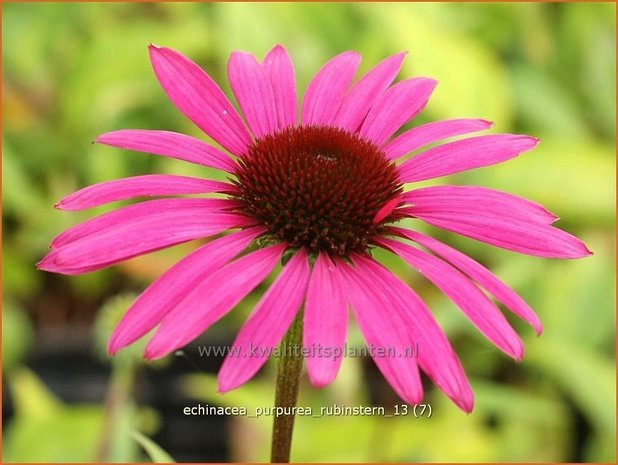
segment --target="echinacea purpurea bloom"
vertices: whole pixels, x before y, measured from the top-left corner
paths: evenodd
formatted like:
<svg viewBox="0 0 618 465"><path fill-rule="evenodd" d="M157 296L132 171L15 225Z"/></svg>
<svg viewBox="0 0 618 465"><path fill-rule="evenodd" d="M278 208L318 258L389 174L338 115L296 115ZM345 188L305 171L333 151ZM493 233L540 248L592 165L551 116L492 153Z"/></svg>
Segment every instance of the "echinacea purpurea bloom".
<svg viewBox="0 0 618 465"><path fill-rule="evenodd" d="M232 52L228 64L229 81L244 120L214 81L192 61L172 49L150 45L150 57L157 78L173 104L223 149L186 135L158 130L120 130L100 135L96 143L178 159L228 172L228 182L174 175L144 175L100 183L75 192L56 204L62 210L80 210L135 197L217 193L223 198L167 198L144 201L106 213L64 231L53 240L50 253L37 265L42 270L72 275L98 270L136 256L184 242L229 233L206 243L167 270L142 293L121 320L110 338L108 349L111 355L157 328L145 349L145 358L156 359L186 345L222 317L259 285L286 256L285 264L240 331L230 352L222 367L218 376L220 392L234 389L251 378L268 359L268 350L249 356L249 347L275 348L302 307L303 313L303 346L341 348L346 340L349 305L369 346L390 347L401 353L416 343L419 348L417 357L374 357L374 361L397 394L409 404L422 400L421 370L464 411L472 411L473 394L458 357L426 305L412 289L372 257L371 249L378 246L399 256L439 288L492 343L515 360L523 358L523 342L487 294L541 333L541 322L526 302L484 266L446 244L417 231L395 225L400 219L409 218L498 247L539 257L578 258L591 254L579 239L551 225L558 218L537 203L489 188L473 186L437 186L407 189L403 185L504 162L534 148L539 140L525 135L497 134L474 136L435 145L401 161L405 155L446 139L488 129L492 123L481 119L453 119L420 125L396 135L399 129L423 110L437 82L424 76L394 82L406 54L391 55L353 83L360 60L358 52L346 51L329 60L311 80L303 96L299 120L294 69L286 50L278 44L259 63L251 53ZM306 359L308 375L314 386L325 386L336 377L342 358L311 356Z"/></svg>

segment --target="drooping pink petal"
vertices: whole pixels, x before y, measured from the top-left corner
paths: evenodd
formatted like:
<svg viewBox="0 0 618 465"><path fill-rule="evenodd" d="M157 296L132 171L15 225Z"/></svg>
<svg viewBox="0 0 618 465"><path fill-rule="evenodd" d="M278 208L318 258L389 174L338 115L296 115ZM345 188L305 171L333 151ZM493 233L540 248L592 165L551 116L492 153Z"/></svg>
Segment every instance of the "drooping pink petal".
<svg viewBox="0 0 618 465"><path fill-rule="evenodd" d="M295 76L293 64L285 48L280 45L275 45L266 55L263 62L264 68L270 80L273 90L277 115L278 129L283 129L288 126L296 124L297 118L297 102Z"/></svg>
<svg viewBox="0 0 618 465"><path fill-rule="evenodd" d="M323 387L334 380L339 370L342 361L347 329L348 317L347 303L341 287L336 266L326 253L319 253L313 268L307 291L307 297L305 302L303 344L313 355L305 358L309 378L312 384L317 387ZM331 355L325 357L324 349Z"/></svg>
<svg viewBox="0 0 618 465"><path fill-rule="evenodd" d="M475 212L471 207L469 211L454 213L430 213L417 210L413 207L405 207L396 211L402 214L415 217L431 225L502 248L529 255L553 258L580 258L593 254L582 241L566 232L550 225L520 218L516 216L509 216L507 211L503 215L479 211Z"/></svg>
<svg viewBox="0 0 618 465"><path fill-rule="evenodd" d="M452 119L427 123L408 130L395 138L384 147L384 151L388 159L394 160L404 155L429 144L454 136L480 131L488 128L492 126L492 122L480 119Z"/></svg>
<svg viewBox="0 0 618 465"><path fill-rule="evenodd" d="M404 52L388 57L378 64L362 77L350 90L344 98L336 117L332 123L336 126L348 130L352 132L356 132L367 115L377 98L385 91L395 78L399 71L406 54Z"/></svg>
<svg viewBox="0 0 618 465"><path fill-rule="evenodd" d="M406 352L411 350L414 346L414 340L398 314L384 311L389 307L390 302L370 284L366 280L361 270L340 260L338 267L341 279L345 280L344 289L347 300L351 305L357 321L368 345L373 351L372 358L379 369L398 395L406 402L412 404L419 403L424 395L416 360L413 356L405 356Z"/></svg>
<svg viewBox="0 0 618 465"><path fill-rule="evenodd" d="M409 331L412 339L418 343L417 361L420 367L443 392L465 411L469 412L473 409L474 399L469 382L458 358L448 340L438 325L430 311L425 304L413 290L388 270L371 258L357 256L354 261L360 273L364 278L364 285L368 287L375 287L388 301L385 308L397 313L401 319L403 327Z"/></svg>
<svg viewBox="0 0 618 465"><path fill-rule="evenodd" d="M301 248L283 268L278 277L261 298L251 315L239 332L218 374L219 392L225 392L240 386L255 375L268 359L274 348L281 340L290 326L303 302L310 274L307 252Z"/></svg>
<svg viewBox="0 0 618 465"><path fill-rule="evenodd" d="M146 217L156 216L160 213L178 209L182 211L200 211L204 213L230 210L239 206L238 201L227 199L159 199L147 201L123 207L98 216L69 228L54 238L51 244L52 249L61 247L71 242L107 229L118 228L126 223Z"/></svg>
<svg viewBox="0 0 618 465"><path fill-rule="evenodd" d="M347 51L332 58L322 67L308 85L302 101L301 120L302 124L331 124L340 107L346 92L356 73L360 60L360 56L357 52Z"/></svg>
<svg viewBox="0 0 618 465"><path fill-rule="evenodd" d="M231 213L215 212L198 208L177 208L154 215L150 215L127 221L120 225L108 228L69 243L53 250L37 265L40 269L65 274L78 274L98 270L137 256L194 239L208 237L228 229L252 225L254 221L247 217Z"/></svg>
<svg viewBox="0 0 618 465"><path fill-rule="evenodd" d="M60 200L55 207L61 210L76 211L95 207L109 203L144 196L161 196L206 193L230 193L236 190L232 184L206 179L172 175L158 175L154 174L131 177L98 183L79 190Z"/></svg>
<svg viewBox="0 0 618 465"><path fill-rule="evenodd" d="M380 146L386 142L399 128L422 111L426 104L437 83L435 80L421 77L402 81L392 86L383 93L374 103L362 124L359 135L368 139Z"/></svg>
<svg viewBox="0 0 618 465"><path fill-rule="evenodd" d="M169 311L175 307L193 288L244 250L254 239L266 230L262 227L253 227L245 230L241 230L212 241L202 246L178 262L161 275L141 293L133 304L124 315L113 332L108 343L108 352L113 355L122 348L127 346L143 336L155 327Z"/></svg>
<svg viewBox="0 0 618 465"><path fill-rule="evenodd" d="M539 318L529 305L515 292L484 266L463 253L439 241L421 233L402 228L390 228L397 234L410 240L414 241L433 252L467 275L490 293L516 315L531 325L539 336L542 331L542 325Z"/></svg>
<svg viewBox="0 0 618 465"><path fill-rule="evenodd" d="M556 221L558 217L539 204L517 196L489 188L474 186L432 186L405 192L402 196L403 201L412 205L411 212L418 213L461 213L479 216L486 214L493 216L501 216L508 218L519 218L526 221L550 224Z"/></svg>
<svg viewBox="0 0 618 465"><path fill-rule="evenodd" d="M200 67L183 55L168 48L151 45L149 49L151 62L156 75L163 89L176 107L209 136L236 156L242 155L251 143L251 137L236 111L219 87Z"/></svg>
<svg viewBox="0 0 618 465"><path fill-rule="evenodd" d="M415 182L430 179L499 163L515 157L521 153L532 149L537 145L538 139L526 136L507 134L496 134L469 138L452 142L434 147L411 158L400 165L400 177L403 182Z"/></svg>
<svg viewBox="0 0 618 465"><path fill-rule="evenodd" d="M505 353L517 360L521 360L523 356L523 345L520 338L500 311L475 284L464 275L446 262L440 259L406 244L386 238L377 238L374 243L398 255L433 283L458 306L479 331Z"/></svg>
<svg viewBox="0 0 618 465"><path fill-rule="evenodd" d="M252 54L245 52L232 52L229 59L227 68L229 82L249 127L255 136L259 138L267 134L272 133L278 128L276 107L273 90L270 80L264 69Z"/></svg>
<svg viewBox="0 0 618 465"><path fill-rule="evenodd" d="M146 347L144 355L147 359L157 359L185 345L194 339L222 317L266 278L276 265L286 248L286 244L278 244L261 249L237 259L212 274L204 281L193 288L165 317Z"/></svg>
<svg viewBox="0 0 618 465"><path fill-rule="evenodd" d="M233 173L237 166L235 162L226 154L208 144L195 138L182 134L167 131L151 130L119 130L100 135L94 142L118 148L169 157Z"/></svg>

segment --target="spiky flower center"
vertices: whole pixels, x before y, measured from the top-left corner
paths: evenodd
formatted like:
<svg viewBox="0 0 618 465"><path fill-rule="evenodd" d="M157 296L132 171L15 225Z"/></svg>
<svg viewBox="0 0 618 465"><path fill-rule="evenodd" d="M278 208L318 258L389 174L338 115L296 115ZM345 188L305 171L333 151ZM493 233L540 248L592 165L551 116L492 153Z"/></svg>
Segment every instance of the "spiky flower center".
<svg viewBox="0 0 618 465"><path fill-rule="evenodd" d="M391 218L387 216L375 221L377 213L401 192L402 186L395 166L376 145L347 131L333 127L307 125L289 127L282 131L257 139L239 160L235 182L239 190L237 197L243 204L242 211L255 218L268 228L274 238L288 243L293 247L304 247L313 252L323 251L336 255L345 256L351 252L365 250L371 237L380 233Z"/></svg>

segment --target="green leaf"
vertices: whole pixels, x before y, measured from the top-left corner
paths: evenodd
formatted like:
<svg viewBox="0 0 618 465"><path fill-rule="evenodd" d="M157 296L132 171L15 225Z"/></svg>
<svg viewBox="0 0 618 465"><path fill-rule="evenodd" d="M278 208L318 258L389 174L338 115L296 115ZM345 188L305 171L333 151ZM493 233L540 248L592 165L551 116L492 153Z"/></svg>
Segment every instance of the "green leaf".
<svg viewBox="0 0 618 465"><path fill-rule="evenodd" d="M6 427L3 448L3 462L65 462L69 461L84 462L93 461L103 414L101 406L66 406L52 394L34 373L22 367L22 369L12 371L8 381L15 404L15 417Z"/></svg>
<svg viewBox="0 0 618 465"><path fill-rule="evenodd" d="M368 4L363 10L373 32L380 35L397 50L402 49L409 51L409 55L404 64L402 75L407 76L419 75L435 78L439 83L427 108L427 113L436 118L478 117L494 121L497 129L509 128L512 120L512 103L508 85L506 69L493 50L485 43L475 40L473 36L461 33L438 22L429 14L424 14L425 10L412 3L389 4L388 8L375 4Z"/></svg>
<svg viewBox="0 0 618 465"><path fill-rule="evenodd" d="M14 151L12 146L7 142L3 141L2 154L2 192L3 196L2 203L5 213L9 212L17 215L30 221L35 222L36 218L45 202L38 192L38 188L29 175L30 174L19 161L19 154Z"/></svg>
<svg viewBox="0 0 618 465"><path fill-rule="evenodd" d="M29 319L23 309L8 302L3 302L2 305L2 370L4 373L8 372L19 364L28 351L32 343L34 335Z"/></svg>
<svg viewBox="0 0 618 465"><path fill-rule="evenodd" d="M568 134L570 138L582 138L590 136L590 132L582 115L577 98L559 79L553 78L541 69L531 67L525 63L513 66L513 87L515 92L519 115L525 123L525 131L534 132L534 135L541 137L545 134Z"/></svg>
<svg viewBox="0 0 618 465"><path fill-rule="evenodd" d="M527 345L526 351L526 363L533 364L558 382L560 387L581 409L595 427L598 432L606 432L615 438L616 426L615 419L615 364L608 359L603 358L577 343L576 339L570 342L554 338L545 337Z"/></svg>
<svg viewBox="0 0 618 465"><path fill-rule="evenodd" d="M155 463L176 463L169 454L157 444L149 438L140 433L136 431L132 431L131 434L132 436L139 445L142 446L145 451L151 460Z"/></svg>

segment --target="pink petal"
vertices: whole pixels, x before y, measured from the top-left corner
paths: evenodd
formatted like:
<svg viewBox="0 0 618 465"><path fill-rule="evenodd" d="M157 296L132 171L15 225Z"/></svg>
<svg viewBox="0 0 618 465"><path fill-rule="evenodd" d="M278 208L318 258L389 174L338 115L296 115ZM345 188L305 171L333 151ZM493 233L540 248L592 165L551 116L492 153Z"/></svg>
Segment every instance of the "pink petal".
<svg viewBox="0 0 618 465"><path fill-rule="evenodd" d="M155 327L162 319L172 309L196 286L207 277L219 269L241 252L258 236L266 230L261 227L255 227L233 233L212 241L202 246L178 262L170 268L146 288L124 315L116 327L110 338L108 345L108 352L113 355L122 348L127 346L143 336Z"/></svg>
<svg viewBox="0 0 618 465"><path fill-rule="evenodd" d="M508 215L508 213L500 214L480 210L476 212L471 208L467 212L449 213L428 213L421 211L416 211L414 207L407 207L401 213L409 214L431 225L502 248L530 255L553 258L581 258L592 254L581 240L553 226Z"/></svg>
<svg viewBox="0 0 618 465"><path fill-rule="evenodd" d="M218 374L219 392L226 392L241 385L254 376L268 359L274 348L282 339L295 317L304 299L310 272L307 253L301 248L283 268L281 273L259 301L253 312L240 331Z"/></svg>
<svg viewBox="0 0 618 465"><path fill-rule="evenodd" d="M402 203L402 199L401 195L397 195L397 196L393 198L384 204L376 214L373 220L374 225L375 224L379 223L391 214L396 207L401 203Z"/></svg>
<svg viewBox="0 0 618 465"><path fill-rule="evenodd" d="M303 344L313 355L305 358L310 382L317 387L323 387L334 380L339 370L344 355L348 316L347 303L343 294L336 266L325 253L319 253L313 268L307 291L307 298L305 303ZM326 356L325 351L329 352L333 356ZM324 351L321 356L316 350Z"/></svg>
<svg viewBox="0 0 618 465"><path fill-rule="evenodd" d="M272 85L268 76L265 71L252 54L244 52L232 52L229 59L227 68L229 82L247 122L249 127L255 136L259 138L278 129L276 108Z"/></svg>
<svg viewBox="0 0 618 465"><path fill-rule="evenodd" d="M151 45L149 49L152 66L161 85L171 101L175 104L178 109L215 141L235 155L242 155L251 143L251 137L236 111L219 87L200 67L183 55L168 48Z"/></svg>
<svg viewBox="0 0 618 465"><path fill-rule="evenodd" d="M474 402L473 395L467 378L459 360L452 347L425 304L413 290L388 270L370 258L357 256L354 262L363 276L366 287L374 287L389 300L384 308L397 313L402 322L402 326L410 332L412 340L417 341L419 347L417 361L421 368L444 393L466 412L471 412Z"/></svg>
<svg viewBox="0 0 618 465"><path fill-rule="evenodd" d="M446 262L406 244L386 238L375 239L376 244L398 255L432 282L458 306L479 331L498 347L516 360L520 360L523 356L523 345L519 337L499 310L476 285L460 272Z"/></svg>
<svg viewBox="0 0 618 465"><path fill-rule="evenodd" d="M143 175L104 182L89 186L79 190L60 200L54 207L63 210L76 211L95 207L109 203L144 196L158 196L209 193L230 193L236 190L234 186L228 183L192 177L169 175Z"/></svg>
<svg viewBox="0 0 618 465"><path fill-rule="evenodd" d="M490 293L516 315L531 325L539 336L542 331L542 325L538 317L529 305L515 292L485 267L468 256L445 244L430 237L417 232L401 228L391 228L395 232L401 236L418 243L435 253L467 275Z"/></svg>
<svg viewBox="0 0 618 465"><path fill-rule="evenodd" d="M58 248L76 240L99 232L106 229L120 227L126 223L146 217L156 216L160 213L177 209L190 209L187 211L199 210L203 212L213 212L229 210L238 207L238 201L226 199L192 199L160 199L147 201L119 208L115 210L98 216L69 228L54 238L51 244L51 248Z"/></svg>
<svg viewBox="0 0 618 465"><path fill-rule="evenodd" d="M120 130L100 135L94 142L118 148L169 157L233 173L237 166L235 162L228 155L198 139L182 134L167 131L149 130Z"/></svg>
<svg viewBox="0 0 618 465"><path fill-rule="evenodd" d="M422 147L450 137L483 130L491 127L493 123L482 119L453 119L428 123L413 128L398 136L388 143L384 148L387 158L393 160Z"/></svg>
<svg viewBox="0 0 618 465"><path fill-rule="evenodd" d="M297 116L297 105L295 75L293 64L285 48L280 45L277 45L268 52L263 61L263 65L270 80L273 89L277 116L278 129L283 129L288 126L296 124Z"/></svg>
<svg viewBox="0 0 618 465"><path fill-rule="evenodd" d="M425 180L452 174L472 169L496 164L513 158L521 153L532 149L537 145L538 139L526 136L503 134L481 136L455 141L432 148L413 157L400 165L400 177L403 182L412 182Z"/></svg>
<svg viewBox="0 0 618 465"><path fill-rule="evenodd" d="M413 347L415 342L411 337L410 333L397 313L384 311L390 306L390 302L381 293L377 292L372 283L367 281L362 269L352 267L342 261L338 265L346 296L351 305L357 321L369 347L375 351L372 358L379 369L398 395L406 402L412 404L418 403L422 400L423 390L416 360L413 356L405 357L406 351Z"/></svg>
<svg viewBox="0 0 618 465"><path fill-rule="evenodd" d="M493 189L475 186L432 186L426 188L422 188L404 193L402 197L405 202L411 204L410 212L413 214L418 213L460 213L481 216L488 214L492 217L501 216L512 218L519 218L526 221L551 224L559 218L539 204L520 197Z"/></svg>
<svg viewBox="0 0 618 465"><path fill-rule="evenodd" d="M42 270L66 274L78 274L98 270L137 256L194 239L208 237L228 229L250 225L254 223L252 219L236 214L210 211L206 209L191 207L177 207L166 211L129 220L122 224L108 227L90 235L83 237L51 251L37 266Z"/></svg>
<svg viewBox="0 0 618 465"><path fill-rule="evenodd" d="M360 56L357 52L347 51L332 58L322 67L308 85L302 101L301 120L302 124L331 124L343 100L345 93L354 77L360 61Z"/></svg>
<svg viewBox="0 0 618 465"><path fill-rule="evenodd" d="M414 78L402 81L390 87L376 100L362 124L359 134L380 146L390 138L400 127L420 113L425 106L438 81L425 78Z"/></svg>
<svg viewBox="0 0 618 465"><path fill-rule="evenodd" d="M334 121L334 125L348 130L352 132L356 132L367 115L377 98L385 91L395 78L405 57L405 53L400 53L395 55L388 57L373 68L360 79L350 90L345 97Z"/></svg>
<svg viewBox="0 0 618 465"><path fill-rule="evenodd" d="M206 280L195 286L173 310L167 314L146 347L144 355L147 359L153 359L160 358L173 351L185 345L194 339L222 317L264 280L276 265L286 248L286 244L279 244L255 251L232 262L210 275Z"/></svg>

